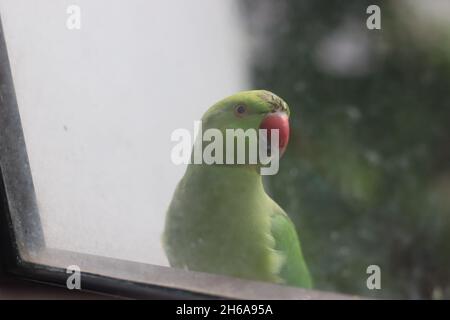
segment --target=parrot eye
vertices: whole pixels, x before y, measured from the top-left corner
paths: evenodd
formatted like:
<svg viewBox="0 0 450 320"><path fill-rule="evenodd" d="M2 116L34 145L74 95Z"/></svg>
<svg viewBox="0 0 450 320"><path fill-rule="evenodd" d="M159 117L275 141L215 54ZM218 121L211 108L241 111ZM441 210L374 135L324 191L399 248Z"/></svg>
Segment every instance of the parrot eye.
<svg viewBox="0 0 450 320"><path fill-rule="evenodd" d="M241 116L245 114L247 111L247 109L245 105L240 104L236 106L235 107L235 113L237 116Z"/></svg>

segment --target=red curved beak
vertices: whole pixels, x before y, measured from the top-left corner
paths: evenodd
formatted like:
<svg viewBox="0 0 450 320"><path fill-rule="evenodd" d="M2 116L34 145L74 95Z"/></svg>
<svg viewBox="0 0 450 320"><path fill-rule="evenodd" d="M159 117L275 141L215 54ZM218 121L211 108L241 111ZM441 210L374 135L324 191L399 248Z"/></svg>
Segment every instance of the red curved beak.
<svg viewBox="0 0 450 320"><path fill-rule="evenodd" d="M285 113L281 112L277 112L273 113L269 113L263 120L260 125L260 129L267 129L267 138L268 146L270 146L271 141L272 129L278 129L279 139L279 150L280 156L283 154L287 147L289 140L290 129L289 124L289 118Z"/></svg>

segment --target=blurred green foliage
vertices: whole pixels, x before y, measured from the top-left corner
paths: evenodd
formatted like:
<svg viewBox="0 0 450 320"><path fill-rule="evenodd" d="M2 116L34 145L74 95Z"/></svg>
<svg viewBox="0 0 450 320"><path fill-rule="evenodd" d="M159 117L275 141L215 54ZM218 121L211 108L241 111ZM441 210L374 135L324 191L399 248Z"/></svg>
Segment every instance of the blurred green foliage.
<svg viewBox="0 0 450 320"><path fill-rule="evenodd" d="M252 73L254 87L271 90L285 99L291 107L291 142L282 161L279 174L266 180L269 191L290 215L298 228L305 256L318 289L385 298L450 298L450 54L447 50L450 37L436 38L437 43L415 37L414 33L422 28L420 18L412 29L401 16L413 13L394 5L398 1L380 2L382 30L366 29L366 7L373 1L349 0L344 1L286 0L268 1L248 0L242 5L251 35L261 43L254 46ZM381 268L381 290L368 290L366 286L366 268L373 263Z"/></svg>

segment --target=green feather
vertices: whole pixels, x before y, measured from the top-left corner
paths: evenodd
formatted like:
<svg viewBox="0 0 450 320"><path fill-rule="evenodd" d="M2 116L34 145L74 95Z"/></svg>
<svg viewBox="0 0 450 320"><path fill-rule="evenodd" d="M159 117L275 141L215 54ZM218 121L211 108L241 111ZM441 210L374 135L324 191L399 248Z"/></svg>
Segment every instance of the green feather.
<svg viewBox="0 0 450 320"><path fill-rule="evenodd" d="M222 274L249 279L267 281L305 287L311 287L311 280L303 258L295 228L281 208L266 194L257 165L223 165L189 164L184 176L178 184L167 212L163 243L169 262L171 266L190 270ZM204 127L222 130L229 128L258 128L265 114L272 112L273 100L285 104L281 99L266 91L250 91L237 94L219 102L208 110L202 120ZM232 110L236 103L245 103L249 108L246 119L237 119Z"/></svg>
<svg viewBox="0 0 450 320"><path fill-rule="evenodd" d="M312 288L312 281L307 267L303 257L299 241L294 224L291 222L290 218L286 215L282 209L278 207L272 217L271 222L272 227L271 230L272 234L275 239L275 249L282 254L284 258L280 272L280 277L288 284L308 288Z"/></svg>

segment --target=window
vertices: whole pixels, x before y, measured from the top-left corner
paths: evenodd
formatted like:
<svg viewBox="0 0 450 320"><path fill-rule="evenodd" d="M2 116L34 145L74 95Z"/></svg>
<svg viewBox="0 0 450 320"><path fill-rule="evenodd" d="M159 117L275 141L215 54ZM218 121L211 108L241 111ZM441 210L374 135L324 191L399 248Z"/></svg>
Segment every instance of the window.
<svg viewBox="0 0 450 320"><path fill-rule="evenodd" d="M277 175L263 178L267 192L289 215L297 229L315 289L346 294L390 298L449 298L449 256L447 250L449 223L449 143L447 90L449 86L448 17L450 6L438 0L425 4L412 0L384 3L371 11L366 1L246 1L134 1L80 0L71 4L50 0L33 3L23 0L0 0L2 28L0 87L0 164L3 187L2 233L8 235L10 272L64 284L67 278L66 267L79 266L90 288L141 297L154 293L167 298L176 294L252 298L339 297L221 275L170 268L161 240L167 209L187 165L175 165L171 159L173 132L181 127L191 131L208 107L237 91L265 88L285 99L291 108L291 136ZM381 273L381 288L369 287L371 273Z"/></svg>

